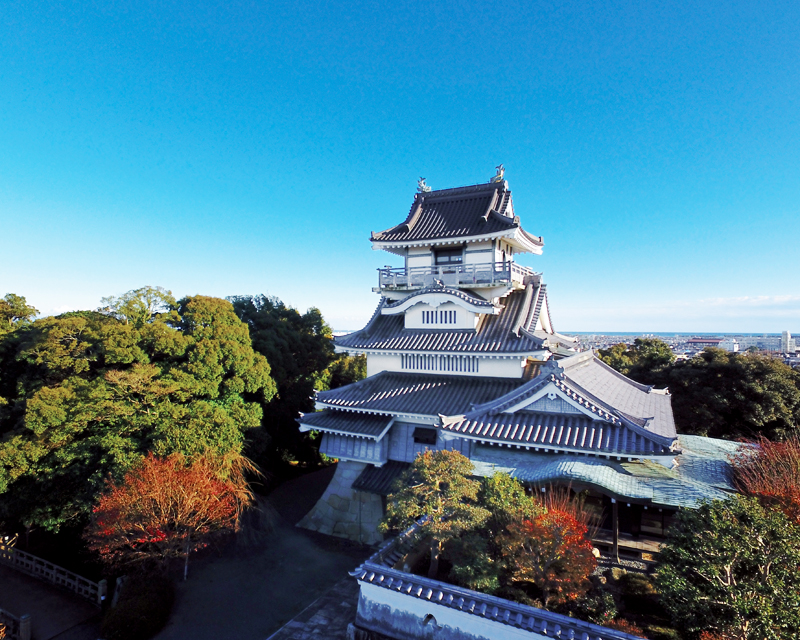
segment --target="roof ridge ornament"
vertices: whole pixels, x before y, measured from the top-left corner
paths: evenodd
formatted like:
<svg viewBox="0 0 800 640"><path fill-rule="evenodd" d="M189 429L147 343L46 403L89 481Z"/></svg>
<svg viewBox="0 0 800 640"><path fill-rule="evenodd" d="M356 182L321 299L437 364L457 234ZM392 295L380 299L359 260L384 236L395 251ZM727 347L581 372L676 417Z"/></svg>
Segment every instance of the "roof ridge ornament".
<svg viewBox="0 0 800 640"><path fill-rule="evenodd" d="M489 183L499 183L503 182L505 169L503 164L501 164L496 167L497 172L495 176L490 179Z"/></svg>
<svg viewBox="0 0 800 640"><path fill-rule="evenodd" d="M427 193L431 192L432 188L426 184L426 178L420 177L418 181L418 185L417 190L418 193Z"/></svg>

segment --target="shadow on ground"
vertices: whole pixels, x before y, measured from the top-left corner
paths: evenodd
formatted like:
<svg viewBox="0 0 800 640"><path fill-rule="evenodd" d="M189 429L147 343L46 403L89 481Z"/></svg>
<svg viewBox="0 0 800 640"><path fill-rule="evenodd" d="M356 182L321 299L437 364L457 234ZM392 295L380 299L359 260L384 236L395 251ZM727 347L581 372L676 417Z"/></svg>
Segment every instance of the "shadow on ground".
<svg viewBox="0 0 800 640"><path fill-rule="evenodd" d="M218 640L223 637L241 640L264 640L343 578L371 553L368 547L297 528L293 525L309 510L323 492L335 470L330 467L285 483L268 497L269 506L264 510L268 517L257 520L237 544L231 545L219 554L211 554L190 563L188 581L177 584L176 603L167 626L156 636L157 640ZM265 520L273 521L271 531L265 531Z"/></svg>

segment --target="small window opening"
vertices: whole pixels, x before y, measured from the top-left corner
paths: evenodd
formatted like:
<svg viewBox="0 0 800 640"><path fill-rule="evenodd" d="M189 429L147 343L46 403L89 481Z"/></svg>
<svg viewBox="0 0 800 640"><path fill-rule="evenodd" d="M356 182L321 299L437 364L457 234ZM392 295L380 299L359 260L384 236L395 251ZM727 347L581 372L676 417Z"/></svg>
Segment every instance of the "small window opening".
<svg viewBox="0 0 800 640"><path fill-rule="evenodd" d="M437 434L435 429L430 428L416 427L413 434L414 442L418 444L435 445L437 440Z"/></svg>

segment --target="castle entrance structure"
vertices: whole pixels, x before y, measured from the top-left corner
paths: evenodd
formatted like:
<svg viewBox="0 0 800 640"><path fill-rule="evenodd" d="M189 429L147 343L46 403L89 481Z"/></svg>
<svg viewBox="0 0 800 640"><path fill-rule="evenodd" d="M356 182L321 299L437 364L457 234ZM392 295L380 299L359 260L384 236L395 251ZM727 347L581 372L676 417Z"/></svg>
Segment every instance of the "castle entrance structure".
<svg viewBox="0 0 800 640"><path fill-rule="evenodd" d="M455 449L471 459L479 476L505 471L537 491L558 483L586 492L587 504L594 505L608 532L608 545L618 551L621 535L637 542L644 535L661 536L673 510L731 492L724 468L731 443L676 434L669 393L632 381L601 362L591 351L579 353L577 340L554 331L543 275L515 262L518 254L542 254L543 239L524 230L515 212L509 185L500 175L487 184L432 191L421 182L406 221L370 237L374 249L382 249L402 259L402 266L379 268L377 288L381 301L364 329L335 339L336 350L367 356L367 378L348 386L316 394L316 411L299 418L300 429L322 431L321 452L340 460L335 476L319 502L298 525L371 544L382 538L377 529L392 482L426 449Z"/></svg>

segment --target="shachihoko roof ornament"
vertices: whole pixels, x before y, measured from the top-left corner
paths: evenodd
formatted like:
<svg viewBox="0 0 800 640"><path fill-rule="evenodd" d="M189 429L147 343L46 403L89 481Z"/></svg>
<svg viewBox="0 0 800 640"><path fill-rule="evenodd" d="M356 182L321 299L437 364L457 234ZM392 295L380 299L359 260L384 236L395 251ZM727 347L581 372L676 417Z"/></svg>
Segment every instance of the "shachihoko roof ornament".
<svg viewBox="0 0 800 640"><path fill-rule="evenodd" d="M505 169L503 164L501 164L496 167L497 172L496 175L491 178L489 182L492 183L498 183L504 181L504 175Z"/></svg>
<svg viewBox="0 0 800 640"><path fill-rule="evenodd" d="M418 185L417 190L420 193L428 193L432 191L432 188L426 184L426 178L420 177L418 181Z"/></svg>

